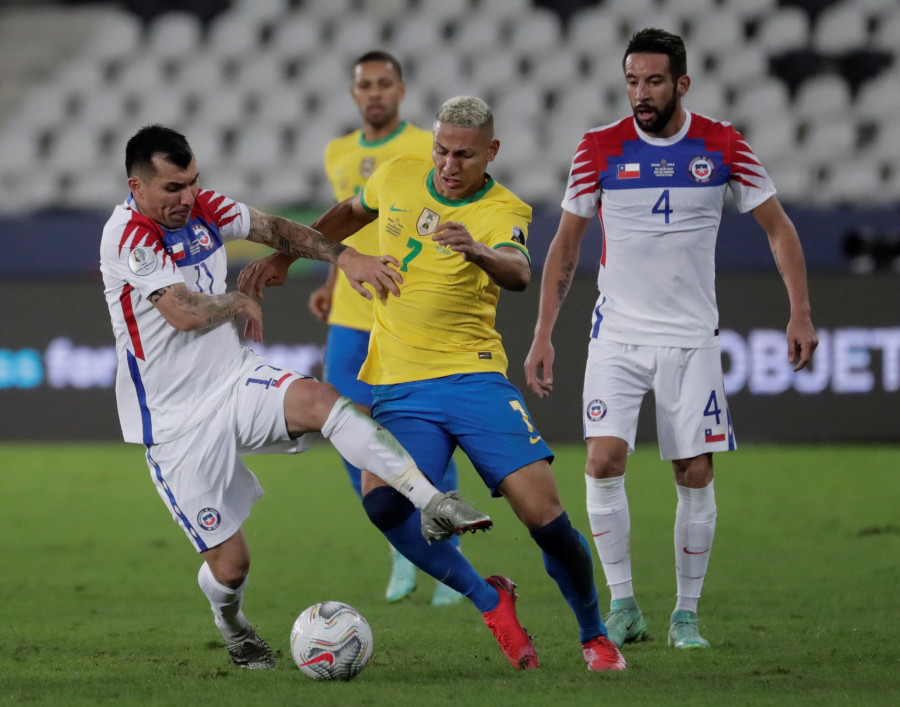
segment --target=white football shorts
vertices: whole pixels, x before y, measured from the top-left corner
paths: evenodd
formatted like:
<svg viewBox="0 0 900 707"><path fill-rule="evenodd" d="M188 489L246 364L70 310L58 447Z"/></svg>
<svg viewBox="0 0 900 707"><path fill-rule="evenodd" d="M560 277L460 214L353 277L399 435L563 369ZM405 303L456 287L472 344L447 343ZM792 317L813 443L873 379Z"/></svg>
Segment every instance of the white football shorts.
<svg viewBox="0 0 900 707"><path fill-rule="evenodd" d="M629 453L633 453L641 404L646 393L652 390L655 394L657 433L661 458L667 460L691 458L707 452L719 452L737 449L724 389L720 347L693 349L632 345L597 339L590 339L583 390L584 438L610 436L624 439L628 444Z"/></svg>
<svg viewBox="0 0 900 707"><path fill-rule="evenodd" d="M291 440L287 430L284 412L284 399L287 388L293 381L310 377L295 372L271 367L258 357L242 373L221 407L184 435L172 441L148 446L146 458L156 488L175 521L184 531L199 552L215 547L236 533L249 516L251 507L264 493L256 477L244 464L241 456L258 453L301 453L309 448L309 434Z"/></svg>

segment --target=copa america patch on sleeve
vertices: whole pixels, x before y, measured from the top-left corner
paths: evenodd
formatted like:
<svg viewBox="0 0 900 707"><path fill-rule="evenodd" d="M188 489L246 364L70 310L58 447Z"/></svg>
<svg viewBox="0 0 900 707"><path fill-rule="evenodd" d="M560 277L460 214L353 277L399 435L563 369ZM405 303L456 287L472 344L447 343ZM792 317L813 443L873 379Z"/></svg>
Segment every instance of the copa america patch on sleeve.
<svg viewBox="0 0 900 707"><path fill-rule="evenodd" d="M128 257L128 264L130 269L135 275L142 276L148 275L155 271L157 264L156 254L151 248L144 246L138 246L132 250Z"/></svg>

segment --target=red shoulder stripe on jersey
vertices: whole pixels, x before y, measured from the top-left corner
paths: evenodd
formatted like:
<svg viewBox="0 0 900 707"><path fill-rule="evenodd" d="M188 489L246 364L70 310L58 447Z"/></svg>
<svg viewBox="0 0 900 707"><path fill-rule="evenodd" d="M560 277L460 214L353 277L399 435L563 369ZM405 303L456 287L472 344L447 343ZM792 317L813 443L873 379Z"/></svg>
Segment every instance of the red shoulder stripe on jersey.
<svg viewBox="0 0 900 707"><path fill-rule="evenodd" d="M174 269L175 265L164 247L160 226L154 221L136 212L132 212L129 222L125 226L119 246L119 256L126 247L129 251L139 246L145 246L150 248L156 253L163 252L163 264L170 262Z"/></svg>
<svg viewBox="0 0 900 707"><path fill-rule="evenodd" d="M205 217L210 223L214 223L220 227L226 225L235 219L239 214L235 202L221 195L209 190L202 190L198 193L191 215Z"/></svg>
<svg viewBox="0 0 900 707"><path fill-rule="evenodd" d="M122 291L119 299L123 314L131 340L135 357L144 361L144 354L140 334L134 314L131 294L134 289L130 284L126 284Z"/></svg>

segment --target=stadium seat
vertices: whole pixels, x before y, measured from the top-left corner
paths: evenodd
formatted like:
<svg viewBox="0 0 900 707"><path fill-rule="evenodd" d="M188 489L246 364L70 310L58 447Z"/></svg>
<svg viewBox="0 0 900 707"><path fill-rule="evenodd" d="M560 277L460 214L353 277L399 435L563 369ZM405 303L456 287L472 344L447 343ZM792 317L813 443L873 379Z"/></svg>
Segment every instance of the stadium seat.
<svg viewBox="0 0 900 707"><path fill-rule="evenodd" d="M110 10L99 23L93 35L85 48L86 55L97 60L118 60L131 54L142 46L143 40L143 26L137 16L124 10Z"/></svg>
<svg viewBox="0 0 900 707"><path fill-rule="evenodd" d="M895 4L893 9L886 11L879 16L871 39L871 44L872 48L880 49L892 52L897 52L898 48L898 37L900 37L900 8Z"/></svg>
<svg viewBox="0 0 900 707"><path fill-rule="evenodd" d="M358 0L359 2L357 13L361 16L373 17L384 20L392 20L401 18L412 9L412 4L411 0Z"/></svg>
<svg viewBox="0 0 900 707"><path fill-rule="evenodd" d="M433 21L443 22L454 21L467 17L473 14L475 8L470 0L418 0L418 12L422 15L432 18Z"/></svg>
<svg viewBox="0 0 900 707"><path fill-rule="evenodd" d="M882 169L880 165L870 160L854 159L846 159L839 162L830 162L824 178L819 186L818 190L823 201L831 205L842 204L848 205L875 204L885 201L887 196L882 188Z"/></svg>
<svg viewBox="0 0 900 707"><path fill-rule="evenodd" d="M721 6L723 11L732 13L738 17L743 21L751 20L756 21L771 15L777 8L779 4L779 0L721 0Z"/></svg>
<svg viewBox="0 0 900 707"><path fill-rule="evenodd" d="M716 56L725 55L746 44L746 39L743 20L737 14L724 10L718 10L698 17L690 26L690 33L686 41L699 46L703 52Z"/></svg>
<svg viewBox="0 0 900 707"><path fill-rule="evenodd" d="M448 39L448 45L455 51L462 53L480 51L490 48L505 47L506 43L502 24L495 21L487 21L476 15L459 18L452 24L452 30Z"/></svg>
<svg viewBox="0 0 900 707"><path fill-rule="evenodd" d="M402 21L392 22L387 22L388 32L387 49L398 55L401 60L405 57L411 57L416 61L420 58L425 58L430 53L442 51L446 45L448 30L448 21L441 18L435 18L419 10L403 17Z"/></svg>
<svg viewBox="0 0 900 707"><path fill-rule="evenodd" d="M742 89L744 85L757 81L768 73L768 57L757 47L751 43L744 43L733 48L720 51L714 58L714 67L712 80L719 81L726 87L737 91ZM693 75L693 70L689 59L689 74Z"/></svg>
<svg viewBox="0 0 900 707"><path fill-rule="evenodd" d="M808 15L800 7L784 6L770 12L761 18L755 35L754 40L766 53L773 55L794 48L805 46L808 41L810 23Z"/></svg>
<svg viewBox="0 0 900 707"><path fill-rule="evenodd" d="M721 83L712 81L703 81L692 84L683 100L683 105L691 111L719 120L727 120L727 99L725 93L725 88Z"/></svg>
<svg viewBox="0 0 900 707"><path fill-rule="evenodd" d="M146 50L163 59L183 59L197 53L201 46L203 37L203 32L199 17L186 11L175 11L161 14L149 24L146 41Z"/></svg>
<svg viewBox="0 0 900 707"><path fill-rule="evenodd" d="M590 56L597 54L617 54L620 60L624 47L623 42L624 36L619 19L603 6L585 8L574 13L570 21L566 41L566 45L573 51L578 51Z"/></svg>
<svg viewBox="0 0 900 707"><path fill-rule="evenodd" d="M210 22L206 43L210 55L226 60L239 60L251 57L256 49L259 48L262 23L260 19L247 15L233 12L220 14Z"/></svg>
<svg viewBox="0 0 900 707"><path fill-rule="evenodd" d="M326 28L324 22L313 15L302 13L292 13L282 19L272 27L272 33L269 43L269 52L288 58L311 57L321 49Z"/></svg>
<svg viewBox="0 0 900 707"><path fill-rule="evenodd" d="M802 119L822 121L828 121L839 118L848 114L852 104L852 98L849 85L842 77L835 74L824 74L810 78L798 87L792 106L794 114Z"/></svg>
<svg viewBox="0 0 900 707"><path fill-rule="evenodd" d="M799 158L805 158L811 162L821 163L825 161L838 163L845 159L853 157L857 154L858 131L855 123L848 119L847 120L828 122L814 122L808 125L805 136L796 149Z"/></svg>
<svg viewBox="0 0 900 707"><path fill-rule="evenodd" d="M812 34L812 47L822 52L831 53L836 53L866 46L868 39L868 17L860 11L855 2L848 2L844 1L825 8L818 14Z"/></svg>
<svg viewBox="0 0 900 707"><path fill-rule="evenodd" d="M535 8L526 13L509 17L509 44L512 49L527 56L542 56L550 53L568 55L561 43L563 39L563 28L558 14L546 8Z"/></svg>
<svg viewBox="0 0 900 707"><path fill-rule="evenodd" d="M279 20L289 11L292 0L231 0L231 8L230 12L224 14L230 14L242 16L255 21L265 22Z"/></svg>
<svg viewBox="0 0 900 707"><path fill-rule="evenodd" d="M750 121L739 127L741 131L751 148L760 159L764 165L768 165L770 161L777 160L794 152L798 141L799 129L798 121L790 113L774 119L770 117Z"/></svg>
<svg viewBox="0 0 900 707"><path fill-rule="evenodd" d="M358 16L354 15L333 22L330 44L332 51L342 54L351 55L357 55L369 50L381 48L384 44L385 30L382 22L367 16Z"/></svg>
<svg viewBox="0 0 900 707"><path fill-rule="evenodd" d="M354 17L356 14L353 6L354 0L303 0L302 6L298 10L304 14L308 14L316 17L322 19L341 21L342 18Z"/></svg>

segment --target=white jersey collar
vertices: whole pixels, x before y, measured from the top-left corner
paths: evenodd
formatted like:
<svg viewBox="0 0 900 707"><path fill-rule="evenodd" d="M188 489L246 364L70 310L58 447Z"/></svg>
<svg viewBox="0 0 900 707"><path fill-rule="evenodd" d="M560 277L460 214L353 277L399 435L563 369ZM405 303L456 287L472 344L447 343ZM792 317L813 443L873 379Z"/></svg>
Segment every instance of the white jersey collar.
<svg viewBox="0 0 900 707"><path fill-rule="evenodd" d="M670 137L660 138L653 137L644 132L638 125L636 119L633 119L636 130L640 139L652 145L659 146L664 146L674 144L684 138L690 128L692 121L692 113L685 109L685 120L684 124L678 133Z"/></svg>

